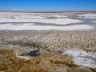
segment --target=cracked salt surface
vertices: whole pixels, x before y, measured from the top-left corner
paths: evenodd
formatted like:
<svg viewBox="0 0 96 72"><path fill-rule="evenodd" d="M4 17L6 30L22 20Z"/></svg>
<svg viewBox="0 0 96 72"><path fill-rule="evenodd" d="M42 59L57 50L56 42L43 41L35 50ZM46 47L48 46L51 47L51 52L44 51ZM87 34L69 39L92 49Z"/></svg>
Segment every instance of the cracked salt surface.
<svg viewBox="0 0 96 72"><path fill-rule="evenodd" d="M68 50L64 51L63 56L64 54L68 54L68 55L73 57L73 59L74 63L78 65L83 66L94 68L96 68L96 53L93 53L89 52L91 53L81 50Z"/></svg>

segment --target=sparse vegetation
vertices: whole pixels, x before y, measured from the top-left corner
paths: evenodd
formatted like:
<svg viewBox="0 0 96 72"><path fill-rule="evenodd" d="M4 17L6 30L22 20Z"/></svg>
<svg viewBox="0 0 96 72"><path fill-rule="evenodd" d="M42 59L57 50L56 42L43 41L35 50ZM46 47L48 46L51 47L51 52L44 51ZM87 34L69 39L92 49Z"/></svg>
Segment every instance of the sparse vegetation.
<svg viewBox="0 0 96 72"><path fill-rule="evenodd" d="M94 72L96 72L96 68L89 68Z"/></svg>
<svg viewBox="0 0 96 72"><path fill-rule="evenodd" d="M79 67L77 65L72 62L69 63L60 61L56 61L50 60L51 63L58 64L64 64L68 66L69 67Z"/></svg>
<svg viewBox="0 0 96 72"><path fill-rule="evenodd" d="M72 48L82 49L88 51L94 51L92 50L96 51L96 37L92 36L91 34L87 32L86 34L86 32L76 33L72 32L74 33L69 33L71 32L68 33L64 32L66 33L60 32L61 33L57 32L39 32L35 33L32 33L31 35L20 38L17 37L17 39L14 39L14 38L10 40L8 40L4 43L7 44L17 45L24 46L30 46L36 48L42 49L46 49L48 51L55 51L67 49Z"/></svg>
<svg viewBox="0 0 96 72"><path fill-rule="evenodd" d="M29 60L27 60L16 58L16 57L13 52L12 50L8 50L2 49L4 50L0 49L0 53L2 50L2 54L0 54L0 71L9 72L58 72L58 70L59 68L59 71L64 72L64 71L67 72L67 71L70 72L95 72L95 69L88 69L88 68L84 70L84 69L74 64L71 60L72 60L71 57L65 56L67 55L63 56L65 55L51 54L45 54L45 53L38 57L33 57Z"/></svg>
<svg viewBox="0 0 96 72"><path fill-rule="evenodd" d="M2 47L0 51L0 71L9 72L59 72L57 71L64 72L95 72L95 69L86 67L80 67L73 62L71 57L67 55L63 55L56 52L68 49L82 49L86 51L96 51L96 37L89 32L67 32L51 31L46 31L48 32L40 31L35 31L31 33L29 31L29 36L28 34L24 36L18 36L8 39L1 41L3 42L1 47ZM13 52L13 51L18 50L18 51L23 53L21 53L23 57L26 52L28 52L25 49L26 47L35 49L36 48L44 50L48 51L47 52L43 52L37 57L31 57L31 59L29 60L21 59L17 58ZM5 50L3 49L8 49L10 48L13 50ZM22 50L23 50L25 50L24 54Z"/></svg>

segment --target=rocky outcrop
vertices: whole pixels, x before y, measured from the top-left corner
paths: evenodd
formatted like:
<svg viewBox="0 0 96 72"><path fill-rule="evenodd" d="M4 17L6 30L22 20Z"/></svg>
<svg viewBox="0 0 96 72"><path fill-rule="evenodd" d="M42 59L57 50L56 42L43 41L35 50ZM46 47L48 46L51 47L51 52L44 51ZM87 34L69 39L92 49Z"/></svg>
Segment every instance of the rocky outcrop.
<svg viewBox="0 0 96 72"><path fill-rule="evenodd" d="M34 51L30 51L27 55L32 56L40 56L40 51L38 50L32 50Z"/></svg>

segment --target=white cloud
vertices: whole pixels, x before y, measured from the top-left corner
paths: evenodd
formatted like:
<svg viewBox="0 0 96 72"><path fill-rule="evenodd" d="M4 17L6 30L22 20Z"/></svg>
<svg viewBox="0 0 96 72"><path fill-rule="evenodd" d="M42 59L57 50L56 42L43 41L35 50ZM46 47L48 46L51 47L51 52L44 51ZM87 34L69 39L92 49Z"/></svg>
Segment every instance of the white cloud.
<svg viewBox="0 0 96 72"><path fill-rule="evenodd" d="M15 10L22 10L20 9L12 9Z"/></svg>

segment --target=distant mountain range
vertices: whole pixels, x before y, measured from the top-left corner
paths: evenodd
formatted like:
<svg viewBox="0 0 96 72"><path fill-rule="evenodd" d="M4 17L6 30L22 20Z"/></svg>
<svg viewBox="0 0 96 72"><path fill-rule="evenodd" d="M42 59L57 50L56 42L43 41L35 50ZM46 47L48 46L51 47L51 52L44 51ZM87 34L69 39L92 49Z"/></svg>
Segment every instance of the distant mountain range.
<svg viewBox="0 0 96 72"><path fill-rule="evenodd" d="M58 13L71 12L96 12L96 11L37 11L25 10L0 10L0 12L10 12L23 13Z"/></svg>

